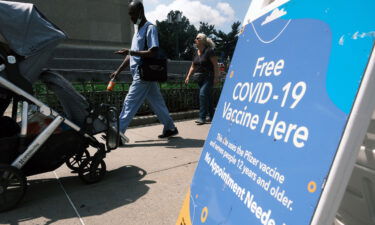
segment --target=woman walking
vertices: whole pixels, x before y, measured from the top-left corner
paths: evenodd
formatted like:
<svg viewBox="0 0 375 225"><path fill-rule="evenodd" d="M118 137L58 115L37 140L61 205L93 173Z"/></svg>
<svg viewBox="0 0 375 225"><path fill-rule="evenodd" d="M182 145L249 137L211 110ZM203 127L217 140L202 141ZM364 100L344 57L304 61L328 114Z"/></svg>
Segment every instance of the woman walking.
<svg viewBox="0 0 375 225"><path fill-rule="evenodd" d="M193 61L185 80L185 83L188 84L192 73L197 79L200 90L199 95L199 103L200 105L199 118L196 122L198 126L207 123L206 116L208 116L208 121L212 120L214 114L214 110L212 100L212 91L213 87L218 81L219 76L218 63L217 57L214 55L214 51L213 49L215 46L214 42L203 33L199 33L195 38L195 42L197 49L195 56L193 57Z"/></svg>

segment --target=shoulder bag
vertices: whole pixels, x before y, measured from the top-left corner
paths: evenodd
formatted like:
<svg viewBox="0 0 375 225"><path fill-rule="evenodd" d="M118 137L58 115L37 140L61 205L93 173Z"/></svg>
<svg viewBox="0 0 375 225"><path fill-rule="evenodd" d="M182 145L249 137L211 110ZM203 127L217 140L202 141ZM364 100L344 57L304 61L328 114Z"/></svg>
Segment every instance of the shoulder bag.
<svg viewBox="0 0 375 225"><path fill-rule="evenodd" d="M167 81L167 60L165 56L159 48L155 57L142 57L141 59L140 72L140 76L141 80L146 81L154 81L163 82ZM147 34L148 26L152 25L150 24L149 24L146 29L145 36L145 50L147 50L148 49L147 44Z"/></svg>

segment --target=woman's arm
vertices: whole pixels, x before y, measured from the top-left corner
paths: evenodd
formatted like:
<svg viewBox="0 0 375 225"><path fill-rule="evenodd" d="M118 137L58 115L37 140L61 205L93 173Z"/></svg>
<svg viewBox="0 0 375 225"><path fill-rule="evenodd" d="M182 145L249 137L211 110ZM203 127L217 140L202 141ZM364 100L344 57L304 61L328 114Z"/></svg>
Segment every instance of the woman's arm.
<svg viewBox="0 0 375 225"><path fill-rule="evenodd" d="M195 66L193 62L189 70L185 79L185 84L188 84L189 82L190 77L194 71L195 70Z"/></svg>

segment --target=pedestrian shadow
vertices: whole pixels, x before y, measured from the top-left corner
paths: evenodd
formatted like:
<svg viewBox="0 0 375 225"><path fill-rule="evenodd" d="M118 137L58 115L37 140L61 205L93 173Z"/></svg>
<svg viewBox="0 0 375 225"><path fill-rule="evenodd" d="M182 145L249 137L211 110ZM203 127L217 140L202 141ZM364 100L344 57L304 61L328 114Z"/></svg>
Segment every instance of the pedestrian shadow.
<svg viewBox="0 0 375 225"><path fill-rule="evenodd" d="M205 140L198 139L194 139L178 137L172 137L168 139L153 139L147 140L137 141L133 144L127 144L126 143L125 148L132 147L144 147L159 146L163 146L169 148L178 148L176 149L185 148L199 148L203 147Z"/></svg>
<svg viewBox="0 0 375 225"><path fill-rule="evenodd" d="M60 220L72 218L77 218L76 210L82 218L92 216L100 215L125 205L133 203L148 192L150 188L148 185L157 182L150 180L141 180L148 172L135 166L124 166L108 172L103 180L98 183L89 185L85 185L77 176L63 177L59 179L37 179L31 180L25 198L16 209L8 212L0 213L0 224L7 224L16 225L22 222L35 219L44 221L37 224L51 224ZM75 209L71 206L70 201L74 204ZM65 191L70 198L68 200ZM64 189L61 188L61 183Z"/></svg>

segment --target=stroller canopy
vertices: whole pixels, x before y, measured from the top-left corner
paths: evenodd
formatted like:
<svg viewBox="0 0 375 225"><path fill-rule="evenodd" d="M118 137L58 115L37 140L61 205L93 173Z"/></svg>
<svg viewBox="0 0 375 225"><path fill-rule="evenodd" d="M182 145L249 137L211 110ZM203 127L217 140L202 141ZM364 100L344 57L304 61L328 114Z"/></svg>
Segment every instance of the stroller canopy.
<svg viewBox="0 0 375 225"><path fill-rule="evenodd" d="M8 43L10 48L18 54L22 56L30 56L35 54L51 42L57 40L66 38L66 34L51 22L46 19L43 14L39 12L37 8L32 4L7 1L0 1L0 33Z"/></svg>

